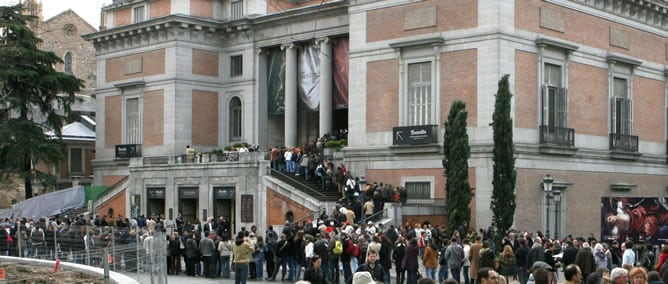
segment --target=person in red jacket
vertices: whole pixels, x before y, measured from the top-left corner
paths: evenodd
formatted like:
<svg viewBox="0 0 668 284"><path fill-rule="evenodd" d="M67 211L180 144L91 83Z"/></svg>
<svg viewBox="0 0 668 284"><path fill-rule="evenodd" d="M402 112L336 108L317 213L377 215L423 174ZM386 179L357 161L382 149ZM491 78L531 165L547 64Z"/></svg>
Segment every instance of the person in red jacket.
<svg viewBox="0 0 668 284"><path fill-rule="evenodd" d="M663 245L659 256L657 265L654 269L658 272L660 272L661 268L666 260L668 259L668 245Z"/></svg>

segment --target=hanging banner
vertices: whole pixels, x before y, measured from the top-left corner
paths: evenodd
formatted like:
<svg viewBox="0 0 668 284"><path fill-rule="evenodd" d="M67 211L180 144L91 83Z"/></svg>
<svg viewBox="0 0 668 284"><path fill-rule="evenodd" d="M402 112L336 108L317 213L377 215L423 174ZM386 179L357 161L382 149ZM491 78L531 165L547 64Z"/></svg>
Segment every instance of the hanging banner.
<svg viewBox="0 0 668 284"><path fill-rule="evenodd" d="M276 48L268 51L267 79L268 109L268 114L272 115L284 113L285 84L285 60L284 53L280 48Z"/></svg>
<svg viewBox="0 0 668 284"><path fill-rule="evenodd" d="M334 109L347 109L349 96L348 94L349 86L348 76L349 70L348 60L349 52L349 38L336 38L333 50L334 57L333 66L333 76L334 82L333 99Z"/></svg>
<svg viewBox="0 0 668 284"><path fill-rule="evenodd" d="M299 49L298 82L299 87L298 90L301 101L306 108L306 110L317 111L320 103L320 63L319 52L320 54L319 46L312 44Z"/></svg>
<svg viewBox="0 0 668 284"><path fill-rule="evenodd" d="M601 201L601 239L605 241L616 240L620 242L630 238L634 243L661 244L668 241L668 198L662 197L603 197Z"/></svg>

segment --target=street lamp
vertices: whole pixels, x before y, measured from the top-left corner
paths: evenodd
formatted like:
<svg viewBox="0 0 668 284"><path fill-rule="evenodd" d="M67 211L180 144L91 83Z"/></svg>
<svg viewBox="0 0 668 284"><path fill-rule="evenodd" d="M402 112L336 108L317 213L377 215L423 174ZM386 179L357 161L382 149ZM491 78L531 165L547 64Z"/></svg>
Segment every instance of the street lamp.
<svg viewBox="0 0 668 284"><path fill-rule="evenodd" d="M548 174L543 178L543 184L542 182L544 192L546 197L546 203L547 207L546 212L546 222L547 224L545 234L546 238L549 238L550 222L550 202L552 190L553 183L554 181L552 177Z"/></svg>
<svg viewBox="0 0 668 284"><path fill-rule="evenodd" d="M561 195L561 189L558 187L553 187L551 193L554 204L555 221L554 236L555 238L559 238L560 232L560 211L561 205L560 207Z"/></svg>

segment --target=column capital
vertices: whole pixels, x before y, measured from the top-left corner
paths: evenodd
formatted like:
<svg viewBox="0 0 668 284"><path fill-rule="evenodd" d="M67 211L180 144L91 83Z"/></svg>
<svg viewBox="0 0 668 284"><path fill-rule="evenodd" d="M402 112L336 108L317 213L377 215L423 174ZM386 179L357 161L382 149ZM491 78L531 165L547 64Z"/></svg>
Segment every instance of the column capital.
<svg viewBox="0 0 668 284"><path fill-rule="evenodd" d="M322 37L315 40L315 43L319 45L331 43L334 41L329 37Z"/></svg>
<svg viewBox="0 0 668 284"><path fill-rule="evenodd" d="M261 48L257 48L255 49L256 55L260 55L263 54L264 50Z"/></svg>
<svg viewBox="0 0 668 284"><path fill-rule="evenodd" d="M281 45L281 50L289 49L294 48L295 48L295 44L293 43L285 43Z"/></svg>

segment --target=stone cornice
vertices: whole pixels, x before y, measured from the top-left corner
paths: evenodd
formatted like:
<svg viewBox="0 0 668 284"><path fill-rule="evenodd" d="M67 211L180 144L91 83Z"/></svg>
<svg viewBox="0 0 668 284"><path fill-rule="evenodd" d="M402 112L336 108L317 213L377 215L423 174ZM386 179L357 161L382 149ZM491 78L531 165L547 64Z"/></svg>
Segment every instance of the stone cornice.
<svg viewBox="0 0 668 284"><path fill-rule="evenodd" d="M612 14L638 22L662 29L663 30L668 30L668 4L662 1L652 0L575 0L566 0L568 1L576 3Z"/></svg>

